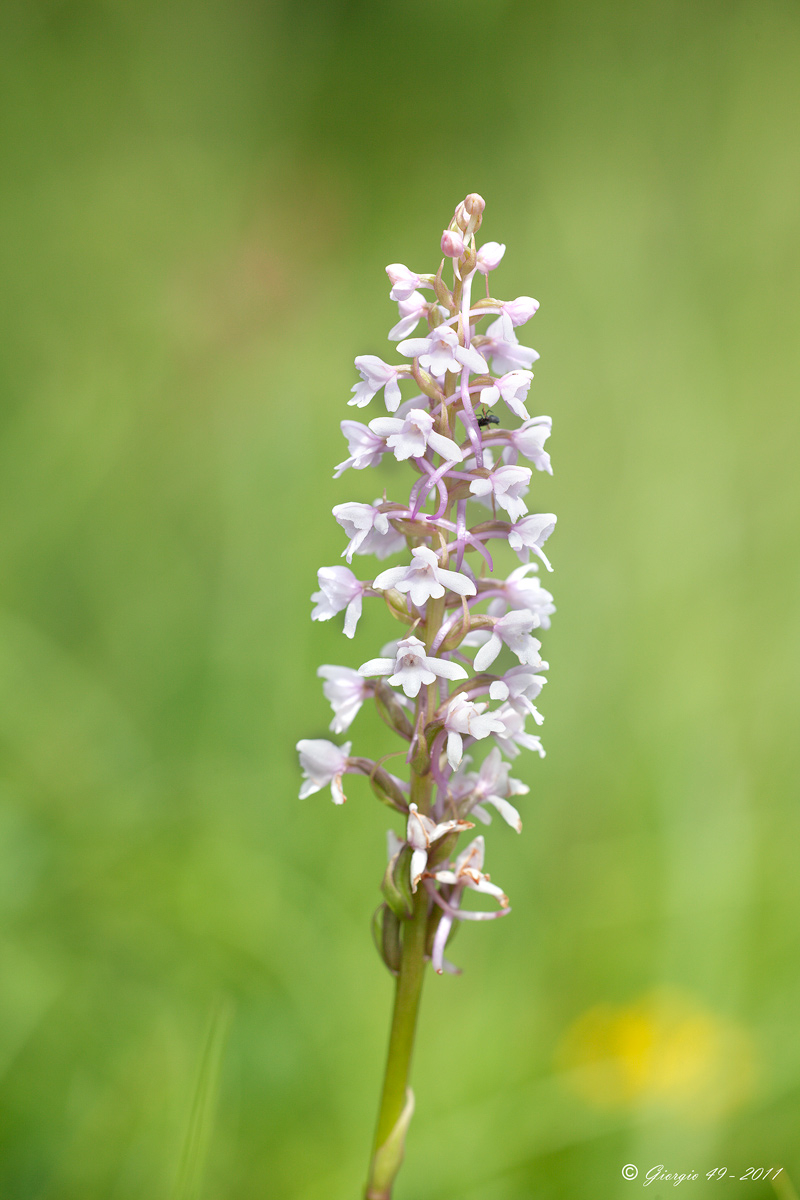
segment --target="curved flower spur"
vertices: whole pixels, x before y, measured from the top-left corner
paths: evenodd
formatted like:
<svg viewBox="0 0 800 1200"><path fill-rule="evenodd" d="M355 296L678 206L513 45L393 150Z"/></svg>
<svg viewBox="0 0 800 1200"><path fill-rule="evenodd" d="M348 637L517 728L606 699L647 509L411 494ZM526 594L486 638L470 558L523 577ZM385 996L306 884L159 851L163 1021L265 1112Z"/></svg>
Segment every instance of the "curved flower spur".
<svg viewBox="0 0 800 1200"><path fill-rule="evenodd" d="M490 809L518 833L523 824L511 799L529 790L510 775L510 762L523 748L544 755L539 737L526 731L526 720L543 721L534 703L546 680L537 631L549 628L553 597L540 580L533 554L551 571L543 546L556 523L554 514L528 513L527 498L534 470L552 473L545 445L552 427L550 416L530 416L526 406L537 352L520 344L516 332L539 308L530 296L501 302L490 295L489 274L501 263L506 247L494 242L475 245L485 206L482 197L472 193L459 205L441 240L442 260L436 274L416 274L399 263L386 267L400 319L388 335L405 361L393 366L370 354L354 359L361 377L348 404L362 409L380 393L390 416L340 422L350 453L335 469L335 476L379 465L385 454L408 464L414 476L407 500L340 503L332 511L348 540L342 558L388 557L402 551L405 559L361 581L348 566L321 567L312 618L325 621L344 611L344 633L353 639L365 596L380 598L403 629L401 637L357 669L325 664L318 672L333 710L332 732L345 734L366 700L373 700L383 720L401 741L407 769L400 778L372 760L350 755L351 745L305 739L297 745L304 776L301 799L330 785L334 803L344 803L344 775L365 774L378 797L403 818L388 836L388 861L374 924L377 946L397 985L386 1072L366 1200L388 1200L402 1157L414 1100L408 1081L425 962L438 973L456 970L444 955L456 921L488 921L510 913L508 898L484 870L485 843L482 835L457 848L459 835L491 821ZM505 579L495 578L490 546L495 538L508 543L523 563ZM477 770L469 770L475 744L494 745ZM494 907L466 907L467 894L477 893ZM473 283L484 276L486 296L473 299ZM443 277L450 259L452 287Z"/></svg>

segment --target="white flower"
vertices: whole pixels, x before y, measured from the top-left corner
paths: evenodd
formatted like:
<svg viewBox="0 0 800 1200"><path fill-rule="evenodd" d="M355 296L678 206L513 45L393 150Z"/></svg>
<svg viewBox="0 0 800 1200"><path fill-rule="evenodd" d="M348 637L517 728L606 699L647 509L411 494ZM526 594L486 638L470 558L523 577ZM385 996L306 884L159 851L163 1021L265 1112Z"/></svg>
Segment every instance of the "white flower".
<svg viewBox="0 0 800 1200"><path fill-rule="evenodd" d="M359 674L366 677L388 675L390 685L401 686L407 697L413 698L417 696L422 685L428 685L434 682L437 677L453 680L467 678L467 672L457 664L441 658L425 656L425 644L413 635L398 642L396 659L378 658L364 663L359 669Z"/></svg>
<svg viewBox="0 0 800 1200"><path fill-rule="evenodd" d="M366 698L374 693L374 685L367 682L354 670L343 666L323 665L317 669L317 676L327 681L323 684L323 693L333 709L334 716L330 726L331 731L338 734L344 733L352 723Z"/></svg>
<svg viewBox="0 0 800 1200"><path fill-rule="evenodd" d="M342 432L347 440L350 453L350 457L335 467L334 478L338 478L350 467L358 470L379 465L382 457L387 451L386 443L367 426L359 422L351 420L344 420L340 423Z"/></svg>
<svg viewBox="0 0 800 1200"><path fill-rule="evenodd" d="M493 896L498 902L501 908L507 908L509 903L508 898L499 886L491 883L489 875L482 872L485 853L484 837L478 835L457 858L453 870L445 868L434 872L434 878L440 882L461 887L465 886L473 890Z"/></svg>
<svg viewBox="0 0 800 1200"><path fill-rule="evenodd" d="M348 638L353 638L362 611L363 593L365 584L359 581L347 567L336 566L318 569L318 581L321 590L313 594L311 598L316 605L311 614L313 620L324 621L328 620L341 611L345 609L344 632Z"/></svg>
<svg viewBox="0 0 800 1200"><path fill-rule="evenodd" d="M485 275L498 266L503 257L506 248L505 244L500 244L496 242L487 242L480 247L477 253L476 267L477 271Z"/></svg>
<svg viewBox="0 0 800 1200"><path fill-rule="evenodd" d="M553 474L549 453L544 448L544 443L550 435L552 423L550 418L545 416L528 419L519 429L508 432L508 439L512 447L534 464L537 470Z"/></svg>
<svg viewBox="0 0 800 1200"><path fill-rule="evenodd" d="M463 735L479 740L498 732L502 733L504 729L502 721L498 719L495 713L488 713L484 710L489 706L485 703L476 704L466 698L463 694L459 693L449 703L444 721L444 728L447 732L447 756L450 766L455 769L461 763L463 752Z"/></svg>
<svg viewBox="0 0 800 1200"><path fill-rule="evenodd" d="M462 366L466 366L474 373L484 373L488 371L488 366L482 355L475 348L460 346L456 331L449 326L443 324L432 329L426 338L411 338L399 343L397 350L407 357L417 358L421 366L435 376L440 378L446 371L459 372Z"/></svg>
<svg viewBox="0 0 800 1200"><path fill-rule="evenodd" d="M379 390L383 387L387 411L394 412L402 399L398 379L399 368L387 364L377 356L371 355L356 356L355 365L362 377L362 381L352 387L353 398L347 402L350 406L365 407Z"/></svg>
<svg viewBox="0 0 800 1200"><path fill-rule="evenodd" d="M414 408L407 413L404 419L387 417L371 420L369 427L374 433L384 440L400 462L411 457L417 458L423 457L428 446L450 462L461 462L464 456L457 444L449 438L435 431L433 417L422 409Z"/></svg>
<svg viewBox="0 0 800 1200"><path fill-rule="evenodd" d="M542 560L549 571L553 569L542 549L544 543L553 531L558 518L553 514L533 514L517 522L509 531L508 540L510 547L516 551L523 562L527 563L529 559L529 554L531 550Z"/></svg>
<svg viewBox="0 0 800 1200"><path fill-rule="evenodd" d="M443 597L446 588L462 596L476 595L476 586L466 575L440 568L436 553L427 547L422 546L412 549L412 564L390 568L378 575L372 585L379 590L396 589L401 592L409 594L413 604L422 607L430 597L436 599Z"/></svg>
<svg viewBox="0 0 800 1200"><path fill-rule="evenodd" d="M490 408L502 397L509 408L516 416L526 420L530 419L524 402L527 396L534 374L528 370L512 370L497 380L493 386L482 388L480 392L480 402Z"/></svg>
<svg viewBox="0 0 800 1200"><path fill-rule="evenodd" d="M416 892L418 882L426 869L428 853L433 844L451 832L460 832L474 827L472 823L459 819L446 821L438 824L426 815L419 813L416 803L410 803L409 809L406 838L413 851L410 867L411 889Z"/></svg>
<svg viewBox="0 0 800 1200"><path fill-rule="evenodd" d="M497 734L496 739L498 744L509 757L515 757L520 753L520 749L524 749L538 753L541 758L545 758L545 751L538 736L526 733L524 726L525 722L525 714L509 704L505 704L496 710L503 722L505 728L502 734Z"/></svg>
<svg viewBox="0 0 800 1200"><path fill-rule="evenodd" d="M412 272L402 264L397 263L386 266L386 272L393 286L390 293L390 299L397 301L403 301L409 299L416 289L421 286L430 286L421 276Z"/></svg>
<svg viewBox="0 0 800 1200"><path fill-rule="evenodd" d="M377 507L380 502L376 501L375 505L352 502L334 506L332 513L344 530L350 541L342 555L350 564L353 554L374 554L380 558L384 558L405 546L405 538L390 526L388 516Z"/></svg>
<svg viewBox="0 0 800 1200"><path fill-rule="evenodd" d="M523 664L512 668L500 679L491 682L489 694L491 699L507 701L509 706L524 714L527 713L533 716L536 724L542 724L543 718L532 702L540 693L547 680L543 675L536 674L533 669Z"/></svg>
<svg viewBox="0 0 800 1200"><path fill-rule="evenodd" d="M493 495L497 504L508 513L511 521L516 521L527 512L527 506L522 497L527 491L532 475L531 468L505 465L490 472L487 477L482 477L472 481L469 488L472 494L479 497Z"/></svg>
<svg viewBox="0 0 800 1200"><path fill-rule="evenodd" d="M539 625L537 616L527 610L523 609L513 611L495 620L489 640L479 650L474 659L474 669L478 672L486 671L499 654L503 641L516 654L520 662L539 669L543 666L539 651L541 644L538 640L530 636L530 631Z"/></svg>
<svg viewBox="0 0 800 1200"><path fill-rule="evenodd" d="M528 369L540 357L537 351L520 345L514 332L510 318L502 316L489 326L486 332L486 340L481 343L483 352L492 359L495 372L510 372L519 368Z"/></svg>
<svg viewBox="0 0 800 1200"><path fill-rule="evenodd" d="M476 815L485 824L490 823L490 816L481 805L490 804L510 826L521 834L522 824L518 811L508 800L508 796L529 794L529 787L518 780L510 778L510 764L502 760L500 750L495 747L485 759L477 775L473 774L464 777L462 784L466 794L472 793L472 801L470 805L470 815Z"/></svg>
<svg viewBox="0 0 800 1200"><path fill-rule="evenodd" d="M394 341L399 341L406 337L413 332L420 320L428 313L428 302L420 292L414 290L409 297L400 301L398 305L400 320L389 332L388 339Z"/></svg>
<svg viewBox="0 0 800 1200"><path fill-rule="evenodd" d="M546 629L550 627L550 616L556 611L552 594L543 587L537 575L531 577L530 573L536 571L536 565L528 563L514 569L505 581L498 582L497 587L502 590L502 597L492 601L489 607L489 615L498 615L504 611L502 606L505 601L512 608L529 610L538 618L537 625Z"/></svg>
<svg viewBox="0 0 800 1200"><path fill-rule="evenodd" d="M333 803L342 804L346 799L342 786L342 775L347 772L349 763L348 757L351 745L350 741L340 748L330 741L322 739L303 739L296 744L304 777L298 797L303 799L330 784Z"/></svg>
<svg viewBox="0 0 800 1200"><path fill-rule="evenodd" d="M494 334L507 338L509 330L509 323L512 328L523 325L532 318L539 308L539 302L531 297L523 296L500 305L500 317L488 327L487 332L490 336Z"/></svg>

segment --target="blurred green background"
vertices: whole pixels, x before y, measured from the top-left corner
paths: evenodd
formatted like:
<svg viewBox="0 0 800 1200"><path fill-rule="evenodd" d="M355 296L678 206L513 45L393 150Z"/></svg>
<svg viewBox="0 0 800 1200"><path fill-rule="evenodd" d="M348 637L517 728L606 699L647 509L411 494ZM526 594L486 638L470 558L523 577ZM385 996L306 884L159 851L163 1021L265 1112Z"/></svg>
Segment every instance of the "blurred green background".
<svg viewBox="0 0 800 1200"><path fill-rule="evenodd" d="M394 633L377 605L353 642L308 619L317 566L335 564L344 543L330 506L377 495L388 475L332 478L356 353L390 354L386 262L436 269L439 233L467 190L487 198L483 236L509 246L493 290L542 301L528 340L541 352L530 411L552 413L555 478L536 476L532 507L560 515L550 549L558 616L546 641L545 762L522 757L516 772L532 785L521 840L498 821L488 833L488 866L513 899L511 920L463 930L451 951L464 976L428 979L415 1072L418 1105L397 1200L509 1200L630 1196L622 1165L702 1173L694 1192L772 1196L770 1184L705 1181L705 1171L780 1165L800 1180L800 1057L797 536L800 10L794 0L580 0L576 3L181 0L5 0L0 17L2 178L2 608L0 618L0 937L0 1195L9 1200L335 1199L359 1196L373 1127L392 986L369 941L383 862L386 814L357 779L341 811L323 793L300 803L294 742L325 734L330 713L314 674L320 661L358 665ZM352 730L357 752L378 755L394 747L365 714ZM209 1022L223 1010L212 1037L226 1042L218 1081L200 1066Z"/></svg>

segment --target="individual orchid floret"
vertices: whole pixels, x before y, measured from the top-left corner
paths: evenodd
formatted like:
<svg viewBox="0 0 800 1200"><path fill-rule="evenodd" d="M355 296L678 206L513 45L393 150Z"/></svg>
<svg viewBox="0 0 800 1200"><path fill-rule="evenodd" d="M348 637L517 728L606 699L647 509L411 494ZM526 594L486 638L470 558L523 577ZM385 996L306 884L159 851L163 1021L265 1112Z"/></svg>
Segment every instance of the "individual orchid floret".
<svg viewBox="0 0 800 1200"><path fill-rule="evenodd" d="M348 667L332 665L323 665L317 669L317 676L325 680L322 692L331 705L334 715L329 729L334 733L340 734L347 731L366 699L374 694L375 685L368 682L354 670Z"/></svg>
<svg viewBox="0 0 800 1200"><path fill-rule="evenodd" d="M416 892L418 883L425 870L430 849L438 841L452 832L460 832L474 827L473 823L460 819L449 820L437 823L427 816L419 812L416 804L412 802L409 806L406 839L413 851L410 867L411 889Z"/></svg>
<svg viewBox="0 0 800 1200"><path fill-rule="evenodd" d="M552 571L552 567L542 548L544 543L553 531L558 518L553 514L532 514L514 524L508 534L509 545L516 551L523 562L528 563L531 551L537 555L545 565L548 571Z"/></svg>
<svg viewBox="0 0 800 1200"><path fill-rule="evenodd" d="M476 267L481 274L486 275L498 266L504 255L506 246L496 242L487 242L482 245L477 252Z"/></svg>
<svg viewBox="0 0 800 1200"><path fill-rule="evenodd" d="M537 698L547 681L545 677L536 673L526 665L522 664L512 668L500 679L496 679L491 683L489 693L491 699L506 701L513 707L535 716L538 725L543 720L531 702Z"/></svg>
<svg viewBox="0 0 800 1200"><path fill-rule="evenodd" d="M463 365L476 374L486 373L489 369L485 359L474 347L466 347L459 344L458 335L452 327L442 324L431 330L426 338L411 338L398 343L398 352L410 358L418 359L420 366L429 371L436 377L442 377L447 371L460 372Z"/></svg>
<svg viewBox="0 0 800 1200"><path fill-rule="evenodd" d="M442 568L435 552L428 547L420 546L412 550L412 561L410 565L390 568L378 575L372 585L379 590L395 589L410 596L412 603L421 608L429 598L437 599L442 597L447 589L461 596L472 596L476 594L476 586L466 575Z"/></svg>
<svg viewBox="0 0 800 1200"><path fill-rule="evenodd" d="M301 800L330 784L332 799L335 804L343 804L346 799L342 785L342 778L349 768L350 741L341 747L323 739L304 739L296 743L303 775L303 780L299 794Z"/></svg>
<svg viewBox="0 0 800 1200"><path fill-rule="evenodd" d="M362 377L361 382L352 386L353 398L347 402L350 406L365 407L379 390L383 387L386 407L389 412L395 412L401 400L401 393L398 378L401 368L387 364L375 355L363 355L355 358L355 365Z"/></svg>
<svg viewBox="0 0 800 1200"><path fill-rule="evenodd" d="M389 332L387 336L389 340L399 341L406 337L413 332L420 320L428 314L429 303L420 292L415 291L406 299L400 300L398 305L400 320Z"/></svg>
<svg viewBox="0 0 800 1200"><path fill-rule="evenodd" d="M501 318L488 327L485 338L481 340L481 348L486 357L492 357L495 372L509 372L519 369L528 369L540 356L534 349L523 346L519 343L509 320Z"/></svg>
<svg viewBox="0 0 800 1200"><path fill-rule="evenodd" d="M498 746L511 758L516 757L522 749L538 753L541 758L545 758L545 751L538 735L528 734L525 729L526 714L509 704L503 704L496 711L504 726L504 733L495 735ZM536 718L540 724L542 717L534 710Z"/></svg>
<svg viewBox="0 0 800 1200"><path fill-rule="evenodd" d="M415 698L423 685L430 685L438 677L452 680L467 678L467 672L457 664L445 659L425 655L425 644L413 635L398 642L396 659L378 658L364 663L359 669L359 674L365 677L390 676L388 682L394 686L400 686L408 697Z"/></svg>
<svg viewBox="0 0 800 1200"><path fill-rule="evenodd" d="M354 554L374 554L379 558L385 558L405 546L405 538L396 532L389 522L388 515L378 507L379 501L372 505L355 502L350 502L335 506L332 511L335 518L342 527L350 541L342 555L350 563Z"/></svg>
<svg viewBox="0 0 800 1200"><path fill-rule="evenodd" d="M460 462L463 458L462 451L453 440L435 431L433 418L430 413L418 408L412 408L403 419L390 417L377 418L370 422L369 428L376 435L385 440L385 444L392 450L398 461L423 457L428 447L450 462Z"/></svg>
<svg viewBox="0 0 800 1200"><path fill-rule="evenodd" d="M530 788L520 781L510 777L510 764L503 760L499 749L495 746L484 761L478 774L466 774L460 779L454 775L451 781L451 788L457 786L461 794L470 795L468 814L477 816L484 824L490 824L490 816L482 805L489 804L494 808L506 823L521 834L522 824L519 812L509 801L508 797L528 794Z"/></svg>
<svg viewBox="0 0 800 1200"><path fill-rule="evenodd" d="M556 611L551 593L543 587L537 575L532 573L536 571L536 565L528 563L514 569L505 581L497 585L503 596L492 602L489 608L490 615L496 615L493 609L495 605L505 602L512 608L530 610L538 619L538 625L545 629L550 628L550 616Z"/></svg>
<svg viewBox="0 0 800 1200"><path fill-rule="evenodd" d="M444 728L447 733L447 757L449 765L454 769L459 766L463 755L463 735L476 740L481 740L495 733L503 733L504 726L495 713L485 711L488 706L485 702L477 704L471 701L462 693L458 693L448 705L444 720Z"/></svg>
<svg viewBox="0 0 800 1200"><path fill-rule="evenodd" d="M480 392L480 402L491 408L501 397L512 412L521 419L530 420L529 415L525 406L525 402L533 377L533 372L526 370L513 370L504 375L491 386L482 388Z"/></svg>
<svg viewBox="0 0 800 1200"><path fill-rule="evenodd" d="M458 259L464 255L466 247L463 236L458 232L451 230L445 230L442 235L441 242L441 249L443 254L447 257Z"/></svg>
<svg viewBox="0 0 800 1200"><path fill-rule="evenodd" d="M537 470L553 475L549 453L544 448L544 443L550 435L552 424L551 419L545 416L528 419L519 429L508 431L507 440L512 448L533 463Z"/></svg>
<svg viewBox="0 0 800 1200"><path fill-rule="evenodd" d="M339 478L349 467L358 470L379 465L382 457L388 451L385 441L371 430L368 426L354 420L343 420L340 424L343 433L348 442L350 457L335 467L334 478Z"/></svg>
<svg viewBox="0 0 800 1200"><path fill-rule="evenodd" d="M485 854L485 844L482 836L477 836L456 859L454 869L443 868L434 872L433 876L438 882L460 887L466 887L484 894L489 894L497 900L501 908L507 908L509 903L508 898L502 890L490 881L490 876L482 871Z"/></svg>
<svg viewBox="0 0 800 1200"><path fill-rule="evenodd" d="M539 625L537 616L526 609L512 611L494 621L490 638L478 651L474 660L474 669L479 672L486 671L498 656L503 642L515 653L521 663L540 669L543 665L539 652L542 643L530 636L530 631Z"/></svg>
<svg viewBox="0 0 800 1200"><path fill-rule="evenodd" d="M396 263L386 266L386 272L392 284L390 298L395 301L403 301L409 299L415 290L422 286L431 286L430 277L413 273L402 264Z"/></svg>
<svg viewBox="0 0 800 1200"><path fill-rule="evenodd" d="M480 226L485 208L485 201L479 193L470 193L456 208L453 221L464 233L467 238L478 230Z"/></svg>
<svg viewBox="0 0 800 1200"><path fill-rule="evenodd" d="M521 497L527 492L532 473L529 468L507 465L492 470L487 476L473 480L470 485L470 491L475 497L491 496L498 505L507 512L512 521L516 521L527 512L527 506Z"/></svg>
<svg viewBox="0 0 800 1200"><path fill-rule="evenodd" d="M530 296L521 296L512 301L504 302L499 305L500 313L497 319L487 329L487 335L492 336L498 336L507 341L513 337L512 329L528 322L538 310L539 302Z"/></svg>
<svg viewBox="0 0 800 1200"><path fill-rule="evenodd" d="M318 577L320 591L313 593L311 598L316 606L312 611L312 620L326 621L345 609L344 632L348 638L353 638L361 614L364 591L369 585L358 580L349 568L341 566L319 568Z"/></svg>

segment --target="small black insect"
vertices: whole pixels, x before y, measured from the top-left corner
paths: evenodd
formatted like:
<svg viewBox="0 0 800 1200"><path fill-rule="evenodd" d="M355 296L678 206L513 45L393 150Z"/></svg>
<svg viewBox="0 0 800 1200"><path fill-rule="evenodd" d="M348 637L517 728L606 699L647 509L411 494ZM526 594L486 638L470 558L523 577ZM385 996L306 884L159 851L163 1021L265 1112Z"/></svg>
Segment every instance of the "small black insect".
<svg viewBox="0 0 800 1200"><path fill-rule="evenodd" d="M491 426L500 424L500 420L498 416L487 411L486 406L484 406L482 411L477 419L477 423L480 428L486 428Z"/></svg>

